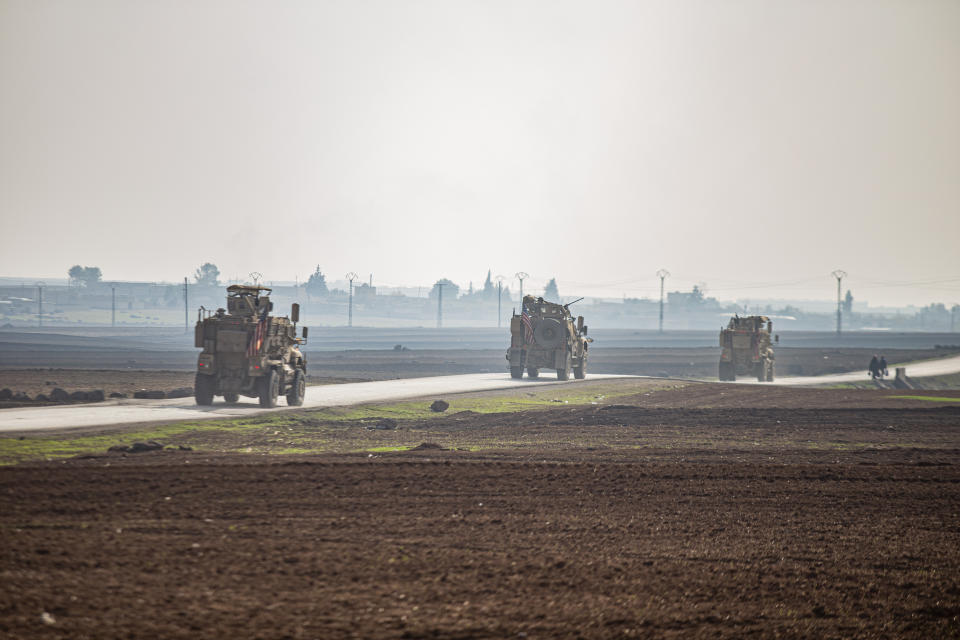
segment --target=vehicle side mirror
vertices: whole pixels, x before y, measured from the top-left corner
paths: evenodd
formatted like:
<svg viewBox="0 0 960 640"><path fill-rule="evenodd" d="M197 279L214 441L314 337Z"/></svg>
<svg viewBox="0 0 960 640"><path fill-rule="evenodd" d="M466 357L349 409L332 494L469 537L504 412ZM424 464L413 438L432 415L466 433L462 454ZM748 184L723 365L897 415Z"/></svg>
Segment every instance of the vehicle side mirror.
<svg viewBox="0 0 960 640"><path fill-rule="evenodd" d="M577 323L578 329L582 331L584 326L584 320L583 316L578 316L577 321Z"/></svg>
<svg viewBox="0 0 960 640"><path fill-rule="evenodd" d="M290 318L293 323L299 322L299 315L300 307L298 303L293 303L291 309L291 314Z"/></svg>
<svg viewBox="0 0 960 640"><path fill-rule="evenodd" d="M588 328L585 324L582 328L582 333L583 335L587 335L588 331Z"/></svg>
<svg viewBox="0 0 960 640"><path fill-rule="evenodd" d="M304 326L302 330L302 336L305 340L308 336L308 327Z"/></svg>

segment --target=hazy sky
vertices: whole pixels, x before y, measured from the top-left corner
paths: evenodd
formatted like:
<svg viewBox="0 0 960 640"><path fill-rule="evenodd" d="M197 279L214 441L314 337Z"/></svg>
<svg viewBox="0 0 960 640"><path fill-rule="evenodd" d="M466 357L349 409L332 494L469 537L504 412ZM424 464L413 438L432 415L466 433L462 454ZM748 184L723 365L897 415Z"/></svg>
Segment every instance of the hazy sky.
<svg viewBox="0 0 960 640"><path fill-rule="evenodd" d="M303 279L317 264L334 279L352 270L382 285L422 284L444 276L460 283L527 270L534 286L555 275L563 293L656 296L658 267L671 270L670 290L702 283L718 298L829 298L836 289L829 272L845 268L856 298L879 304L960 300L960 1L804 0L565 2L555 0L271 2L0 0L0 275L62 277L72 264L99 265L108 279L177 280L208 259L229 276L260 270L268 280Z"/></svg>

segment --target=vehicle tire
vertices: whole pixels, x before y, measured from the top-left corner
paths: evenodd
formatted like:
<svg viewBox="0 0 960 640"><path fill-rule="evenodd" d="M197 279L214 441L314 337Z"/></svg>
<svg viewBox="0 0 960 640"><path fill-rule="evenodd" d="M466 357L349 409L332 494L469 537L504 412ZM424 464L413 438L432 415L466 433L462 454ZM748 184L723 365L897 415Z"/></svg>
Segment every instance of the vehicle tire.
<svg viewBox="0 0 960 640"><path fill-rule="evenodd" d="M539 376L539 372L538 368L528 367L527 372L529 378L534 379L538 378Z"/></svg>
<svg viewBox="0 0 960 640"><path fill-rule="evenodd" d="M264 408L272 408L276 407L279 394L279 376L275 370L270 370L267 374L261 377L258 381L258 394L260 406Z"/></svg>
<svg viewBox="0 0 960 640"><path fill-rule="evenodd" d="M569 379L569 376L571 368L571 355L567 352L565 360L565 367L557 369L557 379L561 381L565 381Z"/></svg>
<svg viewBox="0 0 960 640"><path fill-rule="evenodd" d="M523 367L510 367L511 378L518 379L522 378L523 372Z"/></svg>
<svg viewBox="0 0 960 640"><path fill-rule="evenodd" d="M194 392L195 400L197 405L204 406L212 405L214 396L215 386L215 378L212 376L198 373L196 374Z"/></svg>
<svg viewBox="0 0 960 640"><path fill-rule="evenodd" d="M767 368L767 363L765 360L761 360L758 364L756 368L756 373L758 382L765 382L767 374L766 372Z"/></svg>
<svg viewBox="0 0 960 640"><path fill-rule="evenodd" d="M768 368L767 375L767 379L766 377L767 382L773 382L775 375L775 363L771 362Z"/></svg>
<svg viewBox="0 0 960 640"><path fill-rule="evenodd" d="M305 393L305 375L301 370L297 370L294 375L290 391L286 394L287 406L300 406L303 404Z"/></svg>
<svg viewBox="0 0 960 640"><path fill-rule="evenodd" d="M586 375L587 363L585 356L581 360L579 365L574 367L573 369L574 379L584 379Z"/></svg>
<svg viewBox="0 0 960 640"><path fill-rule="evenodd" d="M720 362L719 367L718 376L720 381L735 381L735 374L733 364L728 362Z"/></svg>
<svg viewBox="0 0 960 640"><path fill-rule="evenodd" d="M239 393L229 392L231 393L224 393L223 396L226 403L232 404L237 403L239 399Z"/></svg>

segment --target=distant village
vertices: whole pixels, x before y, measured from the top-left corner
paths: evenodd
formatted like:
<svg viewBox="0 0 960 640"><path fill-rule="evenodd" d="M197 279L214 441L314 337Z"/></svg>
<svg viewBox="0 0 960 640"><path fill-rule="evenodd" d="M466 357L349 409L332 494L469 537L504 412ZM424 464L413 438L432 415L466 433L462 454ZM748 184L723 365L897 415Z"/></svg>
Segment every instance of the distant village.
<svg viewBox="0 0 960 640"><path fill-rule="evenodd" d="M0 329L74 325L105 326L192 326L200 306L211 311L224 306L225 287L231 284L252 284L252 279L224 279L215 265L207 262L182 283L116 281L104 278L99 268L72 266L63 280L46 282L33 279L0 278ZM472 282L465 287L444 278L426 287L391 287L378 289L371 279L329 282L318 266L306 282L260 283L273 289L271 296L280 315L294 302L300 302L302 319L312 326L399 327L507 327L512 314L519 312L520 291L514 278L513 288L487 274L476 287ZM921 308L877 309L858 303L849 289L838 305L835 301L722 301L708 295L697 285L689 291L666 291L662 303L663 331L719 329L733 314L770 316L780 330L835 331L839 312L845 330L954 332L960 330L960 305L935 302ZM660 330L661 299L635 298L610 299L587 297L574 303L575 315L584 315L595 328ZM522 293L564 303L572 302L580 296L565 295L561 284L552 278L543 289L526 288Z"/></svg>

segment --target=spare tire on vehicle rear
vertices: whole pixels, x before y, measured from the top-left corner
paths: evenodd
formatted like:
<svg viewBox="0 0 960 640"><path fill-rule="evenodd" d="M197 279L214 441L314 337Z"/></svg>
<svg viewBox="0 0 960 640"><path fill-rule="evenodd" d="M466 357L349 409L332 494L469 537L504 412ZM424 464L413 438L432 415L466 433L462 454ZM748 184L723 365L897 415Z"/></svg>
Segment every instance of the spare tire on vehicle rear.
<svg viewBox="0 0 960 640"><path fill-rule="evenodd" d="M536 326L534 332L534 338L537 344L542 348L551 349L555 348L560 344L563 339L563 328L561 324L558 320L551 318L543 318Z"/></svg>

